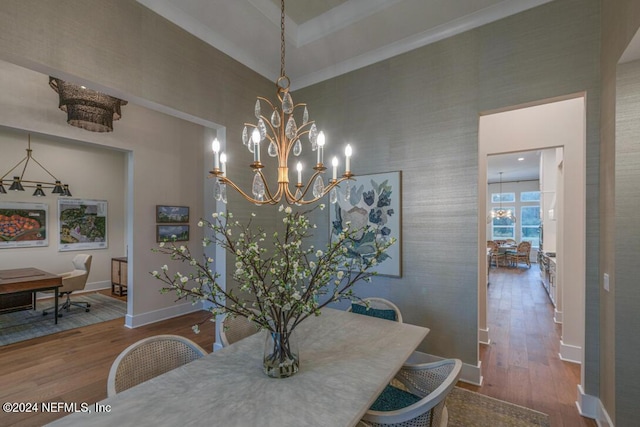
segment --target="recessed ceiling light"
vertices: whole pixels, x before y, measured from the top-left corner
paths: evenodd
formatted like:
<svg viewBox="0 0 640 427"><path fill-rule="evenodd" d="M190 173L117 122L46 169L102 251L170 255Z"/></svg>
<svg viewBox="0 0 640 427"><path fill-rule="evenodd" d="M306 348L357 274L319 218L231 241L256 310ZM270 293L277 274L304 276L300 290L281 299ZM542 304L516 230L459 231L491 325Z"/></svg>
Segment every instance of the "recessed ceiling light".
<svg viewBox="0 0 640 427"><path fill-rule="evenodd" d="M524 159L524 157L521 157L516 160L520 161L523 161Z"/></svg>

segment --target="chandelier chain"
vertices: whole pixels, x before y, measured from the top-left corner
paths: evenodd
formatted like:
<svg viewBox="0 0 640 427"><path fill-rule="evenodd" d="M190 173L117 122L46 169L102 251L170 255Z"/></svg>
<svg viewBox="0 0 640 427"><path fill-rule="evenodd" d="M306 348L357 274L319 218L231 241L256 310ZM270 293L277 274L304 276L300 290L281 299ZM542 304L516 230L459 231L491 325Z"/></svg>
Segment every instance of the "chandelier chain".
<svg viewBox="0 0 640 427"><path fill-rule="evenodd" d="M280 77L284 77L286 75L285 70L285 4L284 0L281 0L281 62Z"/></svg>

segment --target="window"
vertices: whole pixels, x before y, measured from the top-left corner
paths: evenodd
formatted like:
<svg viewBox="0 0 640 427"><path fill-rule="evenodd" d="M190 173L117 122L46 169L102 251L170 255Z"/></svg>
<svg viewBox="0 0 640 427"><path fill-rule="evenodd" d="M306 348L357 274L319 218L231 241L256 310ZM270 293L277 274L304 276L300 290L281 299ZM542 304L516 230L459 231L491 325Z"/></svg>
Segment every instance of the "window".
<svg viewBox="0 0 640 427"><path fill-rule="evenodd" d="M520 220L521 228L521 241L530 241L533 247L538 248L540 228L540 205L521 206L521 222Z"/></svg>
<svg viewBox="0 0 640 427"><path fill-rule="evenodd" d="M509 219L503 218L494 218L492 221L492 240L503 240L508 238L515 239L515 223ZM514 207L509 207L503 206L503 209L508 210L514 211ZM499 209L495 205L493 209Z"/></svg>
<svg viewBox="0 0 640 427"><path fill-rule="evenodd" d="M499 203L504 202L511 203L515 202L515 193L492 193L491 196L491 202L494 203Z"/></svg>
<svg viewBox="0 0 640 427"><path fill-rule="evenodd" d="M540 192L538 191L527 191L525 192L521 192L520 195L520 201L523 202L539 202L540 200Z"/></svg>

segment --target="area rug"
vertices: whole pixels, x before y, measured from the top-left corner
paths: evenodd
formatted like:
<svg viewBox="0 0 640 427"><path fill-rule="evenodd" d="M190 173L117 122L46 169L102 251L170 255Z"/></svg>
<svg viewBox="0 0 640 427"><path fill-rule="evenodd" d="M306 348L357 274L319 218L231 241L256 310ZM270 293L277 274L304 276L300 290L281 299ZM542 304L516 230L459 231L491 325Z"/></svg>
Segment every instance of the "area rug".
<svg viewBox="0 0 640 427"><path fill-rule="evenodd" d="M86 312L82 307L72 306L70 312L63 311L63 316L58 318L58 325L54 324L53 310L46 316L42 316L42 309L49 307L53 302L39 303L36 311L32 310L19 311L0 315L0 346L6 345L54 333L90 325L124 316L127 308L126 302L97 293L91 294L82 294L72 298L72 300L85 301L91 304L90 311Z"/></svg>
<svg viewBox="0 0 640 427"><path fill-rule="evenodd" d="M448 396L446 401L449 417L448 427L550 427L549 415L496 399L461 388L455 387Z"/></svg>

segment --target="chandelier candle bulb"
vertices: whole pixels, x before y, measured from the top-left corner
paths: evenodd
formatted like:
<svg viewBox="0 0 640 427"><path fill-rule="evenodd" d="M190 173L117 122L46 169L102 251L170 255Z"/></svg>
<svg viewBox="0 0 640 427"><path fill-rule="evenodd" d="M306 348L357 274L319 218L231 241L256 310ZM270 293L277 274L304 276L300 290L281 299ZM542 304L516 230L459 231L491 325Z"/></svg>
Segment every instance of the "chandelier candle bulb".
<svg viewBox="0 0 640 427"><path fill-rule="evenodd" d="M255 128L252 133L252 141L254 145L254 162L259 164L260 160L260 148L259 144L261 138L259 130Z"/></svg>
<svg viewBox="0 0 640 427"><path fill-rule="evenodd" d="M334 156L332 160L333 172L333 180L336 181L337 179L337 174L338 158Z"/></svg>
<svg viewBox="0 0 640 427"><path fill-rule="evenodd" d="M348 144L345 148L345 173L349 173L350 171L350 160L352 153L352 149L350 145Z"/></svg>
<svg viewBox="0 0 640 427"><path fill-rule="evenodd" d="M318 165L322 165L323 161L323 148L325 144L325 136L323 131L320 131L317 137L317 161Z"/></svg>
<svg viewBox="0 0 640 427"><path fill-rule="evenodd" d="M226 153L222 152L220 155L220 161L221 165L222 175L224 178L226 175L226 166L227 158Z"/></svg>
<svg viewBox="0 0 640 427"><path fill-rule="evenodd" d="M297 180L298 184L302 185L302 166L301 162L298 162L297 165Z"/></svg>
<svg viewBox="0 0 640 427"><path fill-rule="evenodd" d="M219 165L220 160L219 158L220 144L219 139L215 138L212 143L212 148L214 155L214 170L218 170L220 167L220 163Z"/></svg>

